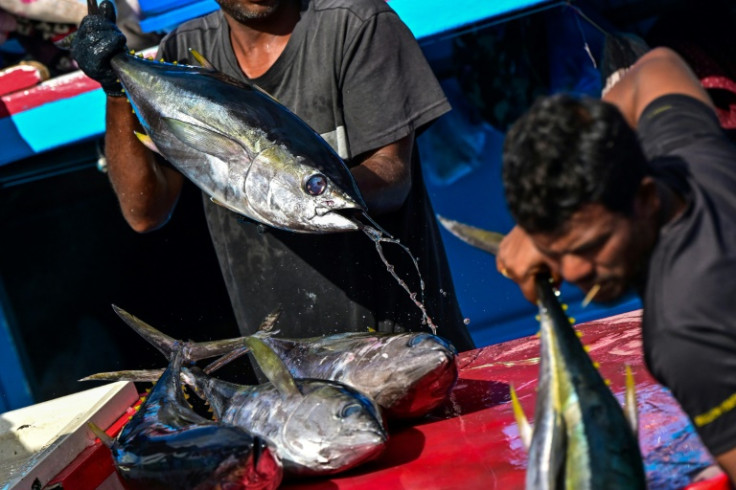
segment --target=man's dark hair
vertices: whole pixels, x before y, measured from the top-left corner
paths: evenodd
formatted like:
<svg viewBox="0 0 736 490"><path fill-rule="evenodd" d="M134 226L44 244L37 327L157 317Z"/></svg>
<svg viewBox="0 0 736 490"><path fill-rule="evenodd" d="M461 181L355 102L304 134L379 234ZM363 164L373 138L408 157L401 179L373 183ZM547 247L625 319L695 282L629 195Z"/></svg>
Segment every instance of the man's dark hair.
<svg viewBox="0 0 736 490"><path fill-rule="evenodd" d="M646 171L647 163L636 134L615 106L597 99L560 94L541 98L510 129L505 139L503 161L503 177L506 199L512 215L520 226L529 233L562 233L568 219L585 204L600 203L611 211L629 215L632 210L633 198Z"/></svg>

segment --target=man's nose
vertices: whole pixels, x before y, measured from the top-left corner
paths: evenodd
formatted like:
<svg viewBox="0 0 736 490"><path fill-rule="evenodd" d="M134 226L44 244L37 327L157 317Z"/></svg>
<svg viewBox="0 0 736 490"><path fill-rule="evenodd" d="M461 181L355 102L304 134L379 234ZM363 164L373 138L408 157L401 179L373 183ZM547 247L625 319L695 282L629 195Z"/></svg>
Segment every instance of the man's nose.
<svg viewBox="0 0 736 490"><path fill-rule="evenodd" d="M584 282L591 279L594 273L594 265L592 261L577 255L569 254L563 256L560 262L560 273L565 280L572 283L577 283Z"/></svg>

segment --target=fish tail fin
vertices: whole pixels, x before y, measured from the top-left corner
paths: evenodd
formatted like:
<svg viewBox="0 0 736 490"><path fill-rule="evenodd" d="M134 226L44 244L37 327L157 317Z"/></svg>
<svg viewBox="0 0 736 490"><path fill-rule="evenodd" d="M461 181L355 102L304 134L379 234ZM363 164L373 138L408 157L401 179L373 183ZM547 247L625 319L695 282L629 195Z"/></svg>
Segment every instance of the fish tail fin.
<svg viewBox="0 0 736 490"><path fill-rule="evenodd" d="M624 412L634 434L638 434L638 411L637 406L635 384L631 368L629 365L625 365L626 379L626 386L624 402Z"/></svg>
<svg viewBox="0 0 736 490"><path fill-rule="evenodd" d="M121 308L113 304L112 307L116 314L129 326L166 356L169 360L173 354L177 341L144 322Z"/></svg>
<svg viewBox="0 0 736 490"><path fill-rule="evenodd" d="M510 393L513 412L519 431L520 437L525 448L528 452L531 444L532 434L532 427L529 423L521 405L513 385L512 383L510 386Z"/></svg>
<svg viewBox="0 0 736 490"><path fill-rule="evenodd" d="M93 422L88 422L87 425L92 432L106 447L110 448L115 440L111 437L103 430Z"/></svg>

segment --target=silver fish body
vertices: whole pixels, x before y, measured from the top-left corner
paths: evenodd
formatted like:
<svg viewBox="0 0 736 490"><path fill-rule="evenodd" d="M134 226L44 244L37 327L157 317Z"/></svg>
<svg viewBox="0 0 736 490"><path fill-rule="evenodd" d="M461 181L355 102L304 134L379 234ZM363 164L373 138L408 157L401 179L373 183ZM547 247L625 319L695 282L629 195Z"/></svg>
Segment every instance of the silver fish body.
<svg viewBox="0 0 736 490"><path fill-rule="evenodd" d="M112 60L112 64L155 150L220 205L264 224L296 232L321 233L357 230L359 225L351 216L365 211L365 205L353 177L344 162L319 135L298 117L257 87L234 79L211 69L154 62L126 54L118 54Z"/></svg>
<svg viewBox="0 0 736 490"><path fill-rule="evenodd" d="M138 411L124 427L110 447L115 467L126 483L126 488L165 489L210 489L221 488L244 489L274 489L279 486L283 473L282 466L271 444L234 425L208 420L194 412L183 398L180 374L183 354L179 350Z"/></svg>
<svg viewBox="0 0 736 490"><path fill-rule="evenodd" d="M387 418L413 418L422 416L445 401L457 380L456 350L446 339L427 333L402 333L396 334L361 332L355 332L308 339L286 339L269 336L261 337L282 359L294 377L332 380L350 385L372 397L381 407Z"/></svg>
<svg viewBox="0 0 736 490"><path fill-rule="evenodd" d="M526 481L526 489L594 489L611 488L646 489L646 480L638 440L627 420L621 407L587 354L557 299L547 276L541 275L536 279L539 302L541 331L541 355L534 428L532 433Z"/></svg>
<svg viewBox="0 0 736 490"><path fill-rule="evenodd" d="M347 470L376 457L384 450L388 438L379 409L375 402L363 394L345 385L323 380L294 380L302 396L285 396L272 382L253 386L238 385L210 377L193 370L188 375L202 397L208 400L218 420L238 426L273 442L283 463L285 472L290 475L327 475Z"/></svg>

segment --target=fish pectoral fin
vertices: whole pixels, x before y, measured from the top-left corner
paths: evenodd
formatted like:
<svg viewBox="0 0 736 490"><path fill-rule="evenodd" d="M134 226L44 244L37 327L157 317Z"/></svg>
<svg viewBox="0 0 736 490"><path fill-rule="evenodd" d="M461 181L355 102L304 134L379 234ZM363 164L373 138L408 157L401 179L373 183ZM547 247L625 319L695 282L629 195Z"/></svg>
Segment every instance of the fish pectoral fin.
<svg viewBox="0 0 736 490"><path fill-rule="evenodd" d="M223 161L228 162L234 158L240 156L247 151L243 146L234 140L228 137L210 129L176 119L163 117L162 119L174 136L188 146L196 150L216 157Z"/></svg>
<svg viewBox="0 0 736 490"><path fill-rule="evenodd" d="M520 437L525 449L528 451L531 445L532 433L532 427L529 423L527 418L519 401L515 390L512 383L510 386L510 393L513 412L519 431Z"/></svg>
<svg viewBox="0 0 736 490"><path fill-rule="evenodd" d="M283 396L303 396L287 367L281 359L271 347L258 337L250 336L243 339L245 344L250 350L260 369L267 378L278 390Z"/></svg>
<svg viewBox="0 0 736 490"><path fill-rule="evenodd" d="M629 365L625 365L626 378L625 385L626 385L623 410L625 415L634 434L638 436L638 413L635 384L632 372Z"/></svg>
<svg viewBox="0 0 736 490"><path fill-rule="evenodd" d="M141 133L134 131L135 136L137 137L140 142L150 150L156 153L161 154L161 153L158 149L153 141L149 135Z"/></svg>

